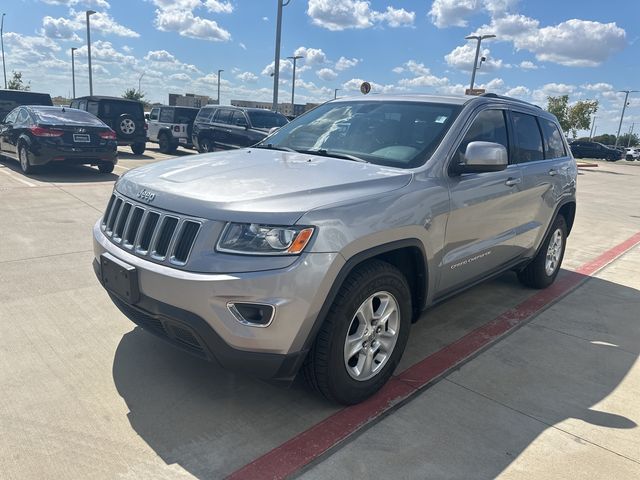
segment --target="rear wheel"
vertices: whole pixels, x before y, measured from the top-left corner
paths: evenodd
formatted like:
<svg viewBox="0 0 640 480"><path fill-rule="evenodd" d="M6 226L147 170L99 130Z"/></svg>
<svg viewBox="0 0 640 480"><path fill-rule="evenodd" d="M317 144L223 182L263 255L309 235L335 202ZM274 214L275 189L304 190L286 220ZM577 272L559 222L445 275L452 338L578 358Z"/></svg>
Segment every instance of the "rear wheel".
<svg viewBox="0 0 640 480"><path fill-rule="evenodd" d="M168 154L175 152L177 148L171 141L170 136L166 133L160 134L158 139L159 145L159 149L161 153Z"/></svg>
<svg viewBox="0 0 640 480"><path fill-rule="evenodd" d="M112 173L114 169L115 165L112 163L102 163L98 164L99 173L105 174Z"/></svg>
<svg viewBox="0 0 640 480"><path fill-rule="evenodd" d="M406 345L411 324L411 296L407 280L397 268L383 261L374 260L356 268L345 280L318 334L306 360L303 370L308 383L330 400L343 404L353 404L361 402L378 391L388 380L397 366Z"/></svg>
<svg viewBox="0 0 640 480"><path fill-rule="evenodd" d="M23 142L19 144L18 151L18 157L21 169L24 174L30 174L34 172L35 168L31 163L29 159L29 154L27 144Z"/></svg>
<svg viewBox="0 0 640 480"><path fill-rule="evenodd" d="M522 271L518 272L518 279L525 285L529 287L540 289L546 288L552 284L557 276L563 259L566 245L567 231L566 221L562 215L558 215L555 220L551 229L544 241L537 255Z"/></svg>
<svg viewBox="0 0 640 480"><path fill-rule="evenodd" d="M142 142L138 142L131 145L131 147L133 154L137 155L141 155L145 152L146 144Z"/></svg>

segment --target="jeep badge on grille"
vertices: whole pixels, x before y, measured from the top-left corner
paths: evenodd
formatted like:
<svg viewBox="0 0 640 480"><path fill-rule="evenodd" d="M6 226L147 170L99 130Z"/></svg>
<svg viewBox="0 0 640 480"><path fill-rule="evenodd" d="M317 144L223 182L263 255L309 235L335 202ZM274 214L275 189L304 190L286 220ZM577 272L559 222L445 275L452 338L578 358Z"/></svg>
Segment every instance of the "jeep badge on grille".
<svg viewBox="0 0 640 480"><path fill-rule="evenodd" d="M156 195L156 194L149 191L145 189L143 189L137 193L137 198L147 203L151 203L154 199Z"/></svg>

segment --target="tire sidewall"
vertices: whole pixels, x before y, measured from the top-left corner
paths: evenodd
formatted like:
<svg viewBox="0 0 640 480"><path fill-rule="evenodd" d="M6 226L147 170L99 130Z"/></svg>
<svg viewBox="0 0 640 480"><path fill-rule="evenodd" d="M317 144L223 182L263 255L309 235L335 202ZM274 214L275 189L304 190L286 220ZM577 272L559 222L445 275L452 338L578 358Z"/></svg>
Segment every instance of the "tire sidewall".
<svg viewBox="0 0 640 480"><path fill-rule="evenodd" d="M411 323L411 298L408 284L402 275L394 269L389 269L377 273L356 288L351 297L341 304L335 305L330 314L333 315L334 327L330 342L329 369L329 388L341 403L358 403L371 395L381 388L388 380L397 366L402 355L408 339ZM370 379L365 381L357 381L350 376L344 364L344 345L353 316L362 303L371 295L384 290L395 297L400 311L400 321L397 341L391 356L380 372Z"/></svg>
<svg viewBox="0 0 640 480"><path fill-rule="evenodd" d="M161 133L158 139L159 145L159 149L162 153L166 153L169 152L170 148L170 144L167 133Z"/></svg>
<svg viewBox="0 0 640 480"><path fill-rule="evenodd" d="M562 215L558 215L543 245L541 252L543 259L541 267L542 267L542 271L547 279L549 285L554 282L555 279L559 273L563 260L566 249L567 235L567 228L565 220ZM562 249L557 266L552 275L547 275L545 267L546 265L546 256L549 246L554 234L559 228L562 234Z"/></svg>
<svg viewBox="0 0 640 480"><path fill-rule="evenodd" d="M26 174L31 173L32 167L29 161L28 150L28 146L22 141L18 146L18 156L20 167L23 173ZM26 167L23 163L23 158L26 165Z"/></svg>

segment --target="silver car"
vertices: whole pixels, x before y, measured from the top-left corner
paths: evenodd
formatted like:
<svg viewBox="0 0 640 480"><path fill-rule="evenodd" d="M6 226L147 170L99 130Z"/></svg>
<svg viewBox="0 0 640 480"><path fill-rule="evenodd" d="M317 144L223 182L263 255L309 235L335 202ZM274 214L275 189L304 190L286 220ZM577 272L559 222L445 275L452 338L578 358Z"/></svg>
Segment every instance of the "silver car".
<svg viewBox="0 0 640 480"><path fill-rule="evenodd" d="M481 281L508 270L516 270L523 284L537 289L551 285L559 271L576 208L576 164L555 117L533 105L493 94L476 97L407 96L358 97L331 101L294 120L251 148L172 159L131 170L117 181L104 215L93 229L96 274L118 308L138 325L191 353L254 376L288 383L302 370L309 383L332 401L347 404L360 402L380 389L393 373L403 353L412 325L425 309Z"/></svg>

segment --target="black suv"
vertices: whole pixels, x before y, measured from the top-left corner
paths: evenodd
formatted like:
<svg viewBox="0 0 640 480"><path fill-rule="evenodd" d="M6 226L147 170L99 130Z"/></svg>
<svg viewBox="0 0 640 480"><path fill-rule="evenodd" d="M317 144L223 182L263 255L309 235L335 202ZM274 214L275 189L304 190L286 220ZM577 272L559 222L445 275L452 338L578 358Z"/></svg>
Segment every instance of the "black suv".
<svg viewBox="0 0 640 480"><path fill-rule="evenodd" d="M616 161L621 159L623 155L620 151L597 142L583 141L575 141L570 144L570 148L574 157L577 158L585 158L604 159L608 161Z"/></svg>
<svg viewBox="0 0 640 480"><path fill-rule="evenodd" d="M272 128L278 128L288 123L287 118L282 114L264 109L232 107L206 106L201 108L194 122L192 138L194 147L201 153L217 150L224 150L241 148L251 146L264 139Z"/></svg>
<svg viewBox="0 0 640 480"><path fill-rule="evenodd" d="M0 121L4 120L8 113L18 106L30 105L53 106L52 100L49 94L26 91L4 89L0 89Z"/></svg>
<svg viewBox="0 0 640 480"><path fill-rule="evenodd" d="M118 145L130 145L133 153L137 155L143 154L146 147L146 130L147 126L145 121L143 104L138 101L125 99L117 97L99 96L89 96L73 99L69 107L87 111L100 119L116 132Z"/></svg>

